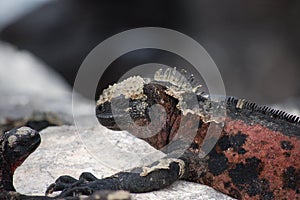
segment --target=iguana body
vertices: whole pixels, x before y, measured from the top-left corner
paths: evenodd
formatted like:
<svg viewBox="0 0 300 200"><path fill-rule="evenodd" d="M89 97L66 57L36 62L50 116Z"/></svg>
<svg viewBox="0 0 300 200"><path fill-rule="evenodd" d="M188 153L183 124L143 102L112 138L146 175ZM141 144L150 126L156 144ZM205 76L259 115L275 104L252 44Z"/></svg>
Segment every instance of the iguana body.
<svg viewBox="0 0 300 200"><path fill-rule="evenodd" d="M60 177L56 183L49 187L48 192L63 190L62 197L79 193L89 194L95 191L105 189L117 190L121 189L133 192L146 192L159 189L167 186L178 179L182 179L208 185L223 193L239 199L300 199L300 127L299 118L277 111L240 100L232 98L217 102L212 101L198 93L198 87L191 87L172 69L168 69L164 72L160 71L155 74L154 81L148 82L140 77L132 77L120 83L114 85L103 91L97 103L96 113L101 124L113 130L126 130L134 135L142 136L145 125L150 133L154 129L154 135L142 138L156 148L168 153L166 158L145 168L138 168L130 172L121 172L111 177L81 182L76 180L69 182ZM152 105L163 105L163 110L157 110L155 119L150 117L149 111ZM218 141L208 153L205 145L209 145L209 141L217 141ZM211 133L206 143L202 144L210 126ZM182 146L187 149L181 156L176 153ZM155 127L160 125L161 121L165 122L157 134ZM222 110L226 111L225 116L217 116ZM192 139L188 147L184 147L191 137ZM193 103L192 98L196 97L197 103ZM204 157L200 157L204 154L208 154ZM164 116L161 112L166 112Z"/></svg>

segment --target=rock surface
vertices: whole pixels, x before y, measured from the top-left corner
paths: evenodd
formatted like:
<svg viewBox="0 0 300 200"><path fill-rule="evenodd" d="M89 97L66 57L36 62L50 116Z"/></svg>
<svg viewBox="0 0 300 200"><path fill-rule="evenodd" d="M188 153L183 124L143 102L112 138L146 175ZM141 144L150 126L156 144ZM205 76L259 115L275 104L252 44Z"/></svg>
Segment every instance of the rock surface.
<svg viewBox="0 0 300 200"><path fill-rule="evenodd" d="M109 176L123 169L128 169L132 167L136 167L151 161L145 157L141 159L135 159L129 156L131 152L140 152L142 156L144 151L154 153L149 156L153 159L163 156L163 155L144 142L132 136L126 132L113 132L101 126L97 126L93 128L93 124L86 120L90 118L93 103L81 99L76 107L77 115L76 119L85 125L86 129L81 131L77 135L76 126L49 127L41 132L42 142L40 147L18 168L14 177L14 183L18 192L25 194L36 194L43 195L47 186L53 182L61 175L66 174L77 177L84 171L92 172L99 178ZM50 70L40 61L33 57L30 53L23 51L19 51L10 45L0 42L0 90L1 94L0 103L0 121L7 117L14 118L18 118L31 115L33 111L51 111L60 114L72 116L72 91L57 74ZM160 191L141 194L132 194L135 199L213 199L232 199L209 187L199 184L183 181L179 181L170 187ZM125 152L128 157L122 158ZM106 137L100 137L99 133ZM127 159L127 162L119 162ZM112 146L118 147L116 150Z"/></svg>
<svg viewBox="0 0 300 200"><path fill-rule="evenodd" d="M24 162L22 166L18 168L15 174L14 183L17 191L26 194L43 194L47 186L55 181L55 179L61 175L66 174L77 177L83 172L92 172L99 178L109 176L119 171L111 167L95 158L95 152L87 151L91 149L83 143L76 131L76 126L63 126L61 127L49 127L41 132L42 142L40 147ZM183 181L178 181L168 188L158 191L140 194L131 194L136 199L185 199L233 199L222 194L207 186L199 184ZM99 145L111 149L111 145L117 141L120 151L145 152L152 152L157 151L144 142L125 132L121 132L117 133L109 130L103 127L99 126L100 127L87 129L84 134L86 134L86 139L93 141ZM98 134L101 132L106 135L107 141L100 138L94 138L94 134ZM142 165L137 161L131 161L131 167ZM105 156L110 156L109 159L114 160L114 155L104 155L102 156L105 161Z"/></svg>

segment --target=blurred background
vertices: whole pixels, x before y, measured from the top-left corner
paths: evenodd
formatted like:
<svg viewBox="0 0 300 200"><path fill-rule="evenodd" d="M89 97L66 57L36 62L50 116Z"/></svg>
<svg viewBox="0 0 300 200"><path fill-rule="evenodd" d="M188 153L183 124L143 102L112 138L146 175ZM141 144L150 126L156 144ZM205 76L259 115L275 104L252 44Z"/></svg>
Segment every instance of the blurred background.
<svg viewBox="0 0 300 200"><path fill-rule="evenodd" d="M151 26L165 27L179 31L191 37L197 41L205 48L217 65L223 78L227 94L231 96L242 97L261 104L283 103L291 101L300 106L300 1L294 0L267 1L263 0L241 1L234 0L222 1L212 0L208 1L202 0L162 0L133 0L129 1L121 0L21 0L0 0L0 40L14 45L19 49L29 51L63 76L72 87L78 69L89 52L102 41L115 34L125 30L138 27ZM127 70L136 65L151 62L163 63L170 66L185 67L186 62L164 52L152 50L142 50L129 53L116 60L111 66L100 85L101 89L114 82Z"/></svg>

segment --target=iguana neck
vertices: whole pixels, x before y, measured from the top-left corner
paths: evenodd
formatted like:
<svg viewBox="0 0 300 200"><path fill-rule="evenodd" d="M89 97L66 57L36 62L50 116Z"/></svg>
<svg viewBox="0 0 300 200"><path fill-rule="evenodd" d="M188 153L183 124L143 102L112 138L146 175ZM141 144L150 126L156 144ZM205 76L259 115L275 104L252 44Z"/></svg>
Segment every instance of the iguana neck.
<svg viewBox="0 0 300 200"><path fill-rule="evenodd" d="M13 176L14 172L11 167L10 163L4 158L5 152L4 141L5 141L3 133L0 133L0 191L15 191L15 189L13 185Z"/></svg>
<svg viewBox="0 0 300 200"><path fill-rule="evenodd" d="M13 185L13 173L10 168L9 170L8 167L10 166L2 156L0 159L0 191L4 190L5 191L15 191L15 189Z"/></svg>
<svg viewBox="0 0 300 200"><path fill-rule="evenodd" d="M247 130L256 128L260 130L264 129L268 130L275 135L280 132L283 136L300 137L300 121L299 117L289 115L282 111L275 110L265 106L259 106L253 103L247 102L247 101L230 97L224 101L219 103L220 105L224 105L224 116L219 118L223 121L212 120L209 122L204 122L200 116L196 116L190 113L189 116L185 116L185 121L182 117L182 113L178 113L175 122L172 122L172 129L170 135L169 141L176 139L177 130L179 130L180 125L184 129L178 134L184 138L188 138L189 141L192 141L190 146L189 151L196 153L208 153L213 147L215 143L234 127L237 130L243 130L247 133ZM202 102L213 107L218 102L213 102L202 98ZM191 122L199 120L199 126L195 134L195 123ZM194 136L194 140L190 139ZM251 135L258 135L254 133ZM219 113L218 109L216 113Z"/></svg>

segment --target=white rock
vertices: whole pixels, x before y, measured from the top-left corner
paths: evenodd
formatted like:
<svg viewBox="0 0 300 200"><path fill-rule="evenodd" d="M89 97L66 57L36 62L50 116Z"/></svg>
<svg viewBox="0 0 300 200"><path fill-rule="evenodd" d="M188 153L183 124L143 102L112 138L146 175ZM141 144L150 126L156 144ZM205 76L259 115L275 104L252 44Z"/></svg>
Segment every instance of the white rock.
<svg viewBox="0 0 300 200"><path fill-rule="evenodd" d="M78 178L82 172L90 172L94 174L99 178L106 177L118 172L114 166L108 166L96 159L92 153L88 151L89 147L82 143L78 135L74 126L63 126L61 127L49 127L41 132L42 142L39 148L24 162L22 166L17 169L14 178L14 184L18 192L26 194L36 194L43 195L47 186L54 182L56 178L62 175L69 175ZM222 194L207 186L199 184L183 181L179 181L165 189L148 193L136 194L131 194L134 198L143 200L154 199L160 200L167 199L201 199L205 200L216 199L233 199ZM118 134L103 127L101 128L91 128L86 131L86 138L99 144L99 149L107 148L111 149L113 144L117 141L123 151L129 150L134 152L147 151L156 151L146 143L127 133L121 132L124 136L118 137ZM97 141L92 137L100 131L104 133L110 142L105 142ZM103 154L103 160L115 161L114 155ZM137 157L136 161L130 160L131 167L136 167L142 164Z"/></svg>

